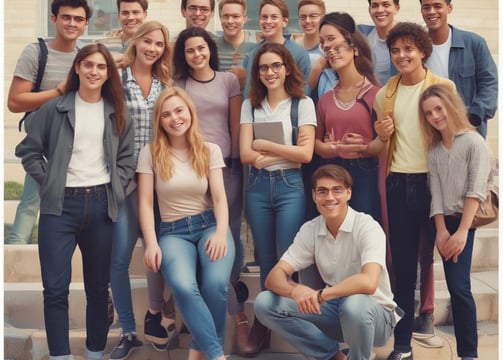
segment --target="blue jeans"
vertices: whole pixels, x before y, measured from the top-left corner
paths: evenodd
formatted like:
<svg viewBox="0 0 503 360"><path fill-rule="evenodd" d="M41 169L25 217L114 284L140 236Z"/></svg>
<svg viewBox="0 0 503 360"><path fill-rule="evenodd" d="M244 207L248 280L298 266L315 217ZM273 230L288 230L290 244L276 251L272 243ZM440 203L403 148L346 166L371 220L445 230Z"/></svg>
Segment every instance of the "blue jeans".
<svg viewBox="0 0 503 360"><path fill-rule="evenodd" d="M417 275L418 249L421 236L434 238L433 224L429 217L431 198L428 186L426 173L412 174L390 173L386 180L387 202L389 221L389 232L393 271L395 278L394 299L398 306L404 310L405 314L396 327L394 334L395 339L394 350L401 352L411 352L411 341L414 318L415 305L414 300Z"/></svg>
<svg viewBox="0 0 503 360"><path fill-rule="evenodd" d="M302 176L299 169L292 169L272 171L261 170L251 167L248 178L245 209L254 240L255 250L258 257L257 261L260 267L261 288L265 289L264 285L266 277L282 255L292 243L294 238L305 218L305 197Z"/></svg>
<svg viewBox="0 0 503 360"><path fill-rule="evenodd" d="M39 184L26 172L23 190L20 201L17 208L14 223L8 236L6 239L5 243L10 244L27 244L32 242L32 234L37 218L40 205L39 188Z"/></svg>
<svg viewBox="0 0 503 360"><path fill-rule="evenodd" d="M136 331L136 326L133 309L129 273L129 268L133 251L139 235L138 210L138 193L135 189L125 200L120 209L117 221L114 225L113 246L112 251L111 262L110 281L114 303L122 329L123 334L131 333Z"/></svg>
<svg viewBox="0 0 503 360"><path fill-rule="evenodd" d="M450 294L454 328L457 348L457 353L459 357L478 357L477 351L478 341L476 311L476 305L471 290L471 284L470 277L475 229L470 229L464 249L458 257L457 264L451 261L446 261L442 257L447 286ZM461 218L453 216L445 216L445 222L449 233L453 234L459 226Z"/></svg>
<svg viewBox="0 0 503 360"><path fill-rule="evenodd" d="M244 247L240 237L243 202L243 172L242 165L238 159L231 159L232 166L223 168L223 176L229 212L229 226L235 245L235 258L232 270L231 281L237 281L242 267L244 263Z"/></svg>
<svg viewBox="0 0 503 360"><path fill-rule="evenodd" d="M370 215L377 221L382 224L380 197L378 187L378 160L375 156L370 158L354 159L349 159L335 158L329 162L340 166L348 171L352 178L353 182L351 198L349 204L353 209Z"/></svg>
<svg viewBox="0 0 503 360"><path fill-rule="evenodd" d="M39 240L38 244L43 286L45 327L46 327L48 345L51 356L62 356L70 354L69 337L68 297L71 278L71 260L76 246L78 245L82 254L84 285L87 299L86 314L86 329L87 333L86 346L89 351L96 352L103 352L106 344L109 326L108 321L108 289L113 230L113 223L108 216L106 185L85 188L66 188L62 214L58 216L50 214L41 214L39 224Z"/></svg>
<svg viewBox="0 0 503 360"><path fill-rule="evenodd" d="M216 261L211 261L206 254L206 243L216 230L216 221L212 210L208 210L198 215L191 216L172 222L161 222L160 229L159 243L162 253L161 271L174 296L175 302L192 336L190 348L203 352L208 359L212 360L224 354L223 349L227 312L227 294L231 271L234 259L234 244L230 230L227 238L228 252L225 257Z"/></svg>
<svg viewBox="0 0 503 360"><path fill-rule="evenodd" d="M254 303L254 311L260 322L278 334L304 355L320 360L327 360L332 358L339 348L338 342L348 343L350 359L369 359L373 346L382 346L386 344L392 333L395 325L395 318L393 313L377 303L371 296L359 294L347 297L338 298L328 301L321 306L321 315L315 314L305 314L298 311L298 307L293 299L279 296L269 291L264 291L257 296Z"/></svg>

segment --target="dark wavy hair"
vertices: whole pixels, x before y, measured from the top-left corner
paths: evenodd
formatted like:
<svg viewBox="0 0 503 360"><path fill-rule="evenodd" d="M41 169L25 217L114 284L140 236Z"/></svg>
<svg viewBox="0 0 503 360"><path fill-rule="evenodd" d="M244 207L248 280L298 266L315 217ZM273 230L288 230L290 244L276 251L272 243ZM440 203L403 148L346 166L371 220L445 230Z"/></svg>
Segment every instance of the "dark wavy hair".
<svg viewBox="0 0 503 360"><path fill-rule="evenodd" d="M289 72L286 76L284 86L286 91L291 98L304 98L306 97L304 89L304 78L302 73L299 69L289 50L284 47L283 45L274 43L265 43L259 47L254 57L251 70L250 85L250 91L249 96L251 104L253 108L259 108L262 101L267 95L267 89L260 79L260 75L258 70L260 58L264 53L275 53L281 58L287 72Z"/></svg>
<svg viewBox="0 0 503 360"><path fill-rule="evenodd" d="M330 178L333 180L343 183L345 188L352 188L353 181L351 176L348 171L344 168L338 165L332 164L326 164L328 165L323 165L318 168L314 172L311 177L311 184L312 190L316 190L317 183L321 178L326 177Z"/></svg>
<svg viewBox="0 0 503 360"><path fill-rule="evenodd" d="M175 43L173 55L174 73L174 79L178 80L189 77L192 71L192 69L187 62L185 58L185 44L187 40L193 37L202 37L203 39L208 45L210 53L209 65L214 71L218 71L219 67L219 63L217 45L209 33L204 29L197 27L192 27L184 30L180 33Z"/></svg>
<svg viewBox="0 0 503 360"><path fill-rule="evenodd" d="M372 59L372 52L366 37L361 32L356 29L356 25L353 18L349 14L341 12L332 12L325 15L321 21L319 26L320 30L324 25L331 25L337 28L341 33L348 44L354 49L358 50L358 55L355 54L354 60L355 66L358 72L366 77L373 85L380 85L380 84L374 73L374 65Z"/></svg>
<svg viewBox="0 0 503 360"><path fill-rule="evenodd" d="M405 39L409 40L414 43L417 48L425 54L424 58L422 60L423 64L425 63L432 53L432 41L429 34L425 28L418 24L410 22L399 22L391 29L386 40L387 45L389 50L398 39Z"/></svg>
<svg viewBox="0 0 503 360"><path fill-rule="evenodd" d="M81 62L91 55L98 52L102 54L106 60L108 77L101 89L101 93L102 97L113 105L114 111L115 130L120 135L124 131L125 123L125 104L123 91L121 82L117 67L113 58L106 46L100 43L93 43L85 46L78 52L73 62L68 75L64 93L75 91L76 92L80 87L80 80L78 75L75 70L76 66L79 66Z"/></svg>
<svg viewBox="0 0 503 360"><path fill-rule="evenodd" d="M60 7L65 6L71 7L72 8L76 8L80 7L84 8L86 15L86 19L89 20L92 16L93 12L89 5L88 6L87 0L53 0L51 4L51 13L55 16L57 16L59 12Z"/></svg>

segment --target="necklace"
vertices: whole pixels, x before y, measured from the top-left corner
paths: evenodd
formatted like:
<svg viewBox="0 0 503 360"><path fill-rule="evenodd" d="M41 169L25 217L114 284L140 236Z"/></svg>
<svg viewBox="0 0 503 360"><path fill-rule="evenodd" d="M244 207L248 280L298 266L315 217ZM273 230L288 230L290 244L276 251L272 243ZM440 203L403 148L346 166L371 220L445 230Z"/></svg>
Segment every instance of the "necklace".
<svg viewBox="0 0 503 360"><path fill-rule="evenodd" d="M341 89L340 82L338 81L335 86L333 92L333 97L335 105L340 109L346 111L352 108L352 107L356 102L364 88L366 89L366 78L364 75L362 82L358 84L347 89ZM357 91L356 95L353 95L352 92Z"/></svg>

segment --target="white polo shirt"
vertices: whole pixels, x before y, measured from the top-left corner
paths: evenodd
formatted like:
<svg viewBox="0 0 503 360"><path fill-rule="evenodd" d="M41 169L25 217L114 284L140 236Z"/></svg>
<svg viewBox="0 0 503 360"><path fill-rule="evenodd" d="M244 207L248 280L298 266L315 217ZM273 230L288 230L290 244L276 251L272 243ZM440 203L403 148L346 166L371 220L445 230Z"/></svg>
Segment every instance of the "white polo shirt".
<svg viewBox="0 0 503 360"><path fill-rule="evenodd" d="M392 311L396 308L396 304L393 300L389 277L385 263L386 253L386 240L384 232L379 224L369 215L349 209L335 239L326 227L326 222L324 216L319 216L305 223L300 229L295 238L293 243L284 254L281 259L287 262L297 271L315 263L324 282L330 286L337 284L351 276L360 273L363 266L368 263L377 263L382 266L377 291L372 295L379 304Z"/></svg>

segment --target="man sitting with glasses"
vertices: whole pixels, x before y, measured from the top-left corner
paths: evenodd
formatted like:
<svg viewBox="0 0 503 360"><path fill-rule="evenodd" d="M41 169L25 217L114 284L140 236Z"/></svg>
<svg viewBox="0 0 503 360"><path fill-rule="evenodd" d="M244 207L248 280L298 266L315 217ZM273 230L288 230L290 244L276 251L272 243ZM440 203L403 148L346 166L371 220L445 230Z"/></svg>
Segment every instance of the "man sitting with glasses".
<svg viewBox="0 0 503 360"><path fill-rule="evenodd" d="M352 178L345 169L336 165L324 165L317 169L312 175L312 197L321 215L303 225L297 234L293 243L268 275L265 285L270 291L260 292L254 303L255 314L263 324L276 332L306 356L317 359L346 359L346 354L340 351L338 341L348 344L352 359L371 359L372 346L382 346L386 344L403 312L394 302L385 261L386 251L385 235L379 224L369 215L355 211L347 205L352 193ZM295 282L291 278L292 274L313 264L316 265L326 286L317 290Z"/></svg>

